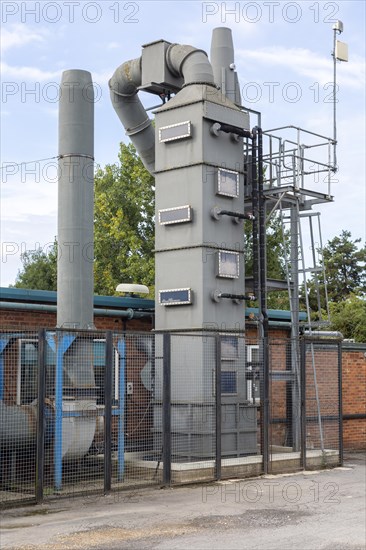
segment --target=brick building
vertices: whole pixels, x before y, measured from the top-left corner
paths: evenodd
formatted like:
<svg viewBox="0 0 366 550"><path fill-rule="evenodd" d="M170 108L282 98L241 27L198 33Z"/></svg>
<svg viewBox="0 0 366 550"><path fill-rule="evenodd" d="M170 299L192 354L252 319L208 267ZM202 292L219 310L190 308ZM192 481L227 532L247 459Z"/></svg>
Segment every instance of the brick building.
<svg viewBox="0 0 366 550"><path fill-rule="evenodd" d="M344 449L366 449L366 344L359 344L344 342L342 346L343 429ZM0 329L17 331L24 330L36 330L40 328L54 328L56 324L56 307L57 296L56 292L6 288L0 288ZM154 301L133 297L118 297L94 296L94 321L96 329L102 331L110 330L115 331L150 332L154 324ZM290 313L286 311L269 310L271 342L271 354L277 370L286 369L286 347L282 343L290 337ZM285 426L280 422L285 414L286 394L286 381L279 381L271 385L274 398L271 417L279 421L272 424L272 440L282 444L286 443ZM247 308L247 325L246 340L255 361L257 329L254 310ZM331 381L327 375L326 364L323 357L317 366L319 389L320 393L324 385L328 392ZM306 433L310 440L316 438L314 429L310 424ZM132 371L129 376L138 385L139 379ZM325 414L334 413L331 402ZM255 399L255 387L251 390ZM324 425L326 435L328 427Z"/></svg>

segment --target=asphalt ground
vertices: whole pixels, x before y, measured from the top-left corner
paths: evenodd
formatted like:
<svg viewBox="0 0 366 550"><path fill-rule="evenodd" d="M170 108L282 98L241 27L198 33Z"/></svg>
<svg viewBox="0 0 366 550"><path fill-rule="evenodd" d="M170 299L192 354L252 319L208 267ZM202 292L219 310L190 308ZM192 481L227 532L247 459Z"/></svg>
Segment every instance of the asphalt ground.
<svg viewBox="0 0 366 550"><path fill-rule="evenodd" d="M265 476L242 480L230 480L206 485L184 486L168 489L151 488L99 496L78 497L53 501L40 505L2 511L0 534L1 549L73 550L77 549L188 550L281 550L291 549L308 550L364 550L366 546L366 494L365 490L366 474L365 454L355 453L346 456L344 466L330 470L313 471L275 476Z"/></svg>

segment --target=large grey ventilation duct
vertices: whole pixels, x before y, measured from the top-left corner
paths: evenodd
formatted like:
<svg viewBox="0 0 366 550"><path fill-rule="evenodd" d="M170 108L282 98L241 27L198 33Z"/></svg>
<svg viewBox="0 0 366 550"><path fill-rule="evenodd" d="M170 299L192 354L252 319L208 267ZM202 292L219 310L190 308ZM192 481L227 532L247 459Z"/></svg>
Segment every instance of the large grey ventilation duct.
<svg viewBox="0 0 366 550"><path fill-rule="evenodd" d="M59 248L57 278L57 327L88 329L93 326L93 298L94 294L93 271L93 220L94 198L94 99L93 85L90 72L83 70L69 70L62 73L61 94L59 105L59 173L58 196L58 244Z"/></svg>
<svg viewBox="0 0 366 550"><path fill-rule="evenodd" d="M155 167L155 132L147 113L137 95L142 81L142 57L128 61L118 67L109 82L112 104L128 135L135 147L146 169L153 175ZM184 85L200 83L214 85L214 78L212 68L205 52L188 45L171 44L164 53L164 57L161 61L172 75L184 77Z"/></svg>
<svg viewBox="0 0 366 550"><path fill-rule="evenodd" d="M234 55L234 50L231 29L224 27L213 28L210 56L211 62L214 75L215 83L220 89L223 95L226 95L234 104L241 105L241 100L240 89L237 74L235 70Z"/></svg>
<svg viewBox="0 0 366 550"><path fill-rule="evenodd" d="M172 73L183 77L184 81L184 85L195 84L209 84L214 85L214 74L210 63L205 52L188 45L173 44L167 49L166 60L167 66Z"/></svg>
<svg viewBox="0 0 366 550"><path fill-rule="evenodd" d="M35 442L36 440L37 410L36 406L25 406L21 407L16 405L6 405L0 399L0 446L4 449L12 449L16 446L26 446Z"/></svg>
<svg viewBox="0 0 366 550"><path fill-rule="evenodd" d="M135 146L138 153L145 167L150 173L154 173L155 147L155 142L154 129L145 109L137 96L138 88L141 84L141 57L124 63L118 67L109 82L112 103L114 108L128 135Z"/></svg>

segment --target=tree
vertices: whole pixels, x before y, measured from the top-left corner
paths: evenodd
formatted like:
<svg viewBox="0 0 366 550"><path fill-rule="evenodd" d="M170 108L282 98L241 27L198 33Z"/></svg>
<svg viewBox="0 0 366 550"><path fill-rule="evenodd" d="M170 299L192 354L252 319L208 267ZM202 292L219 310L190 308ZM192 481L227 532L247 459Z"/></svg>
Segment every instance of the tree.
<svg viewBox="0 0 366 550"><path fill-rule="evenodd" d="M285 243L283 238L282 225L280 217L278 213L273 213L267 222L266 231L267 246L266 248L267 270L267 278L286 281L285 250L289 243L289 236L287 231L285 234ZM251 222L245 222L245 263L246 277L253 277L253 235ZM267 294L267 304L268 308L277 309L289 309L289 303L288 292L282 291L272 291Z"/></svg>
<svg viewBox="0 0 366 550"><path fill-rule="evenodd" d="M323 257L327 287L327 292L329 303L337 303L348 299L351 294L358 296L364 296L366 292L366 272L365 268L366 252L366 248L359 248L357 245L361 242L361 238L352 240L350 231L343 230L340 237L335 237L326 244L323 249ZM318 310L315 288L318 287L320 296L322 309L326 309L324 282L319 279L318 284L314 275L307 281L310 308L314 311Z"/></svg>
<svg viewBox="0 0 366 550"><path fill-rule="evenodd" d="M135 282L147 284L153 292L154 280L154 179L145 169L133 146L121 143L118 164L107 165L104 169L98 168L95 175L95 207L94 250L95 260L94 273L96 294L115 294L116 285L121 282ZM48 255L40 250L33 253L26 253L23 257L23 268L18 277L16 286L43 289L56 289L57 258L56 247ZM267 231L267 247L268 277L285 280L285 271L281 223L278 216L273 215L269 221ZM245 250L246 276L250 277L253 273L252 242L251 222L245 222ZM277 307L288 308L287 292L269 294L269 307Z"/></svg>
<svg viewBox="0 0 366 550"><path fill-rule="evenodd" d="M98 294L114 295L117 284L123 282L143 283L149 286L152 296L154 280L154 178L146 171L133 146L120 143L119 164L107 165L104 169L98 168L95 175L95 198L94 251L95 261L94 265L95 291ZM57 242L48 253L40 249L24 253L22 257L23 266L17 277L15 287L22 288L56 290L57 264Z"/></svg>
<svg viewBox="0 0 366 550"><path fill-rule="evenodd" d="M19 288L51 290L56 290L57 286L57 242L55 240L50 250L45 251L41 248L34 250L25 252L21 255L21 259L23 266L22 270L18 272L14 287Z"/></svg>
<svg viewBox="0 0 366 550"><path fill-rule="evenodd" d="M104 169L97 169L95 180L95 292L99 294L114 294L117 283L139 283L154 287L154 213L155 209L154 192L154 179L145 169L132 144L126 145L122 143L120 149L119 156L120 164L107 165Z"/></svg>
<svg viewBox="0 0 366 550"><path fill-rule="evenodd" d="M359 239L351 240L351 231L343 230L340 237L336 237L329 241L323 250L324 265L326 273L328 296L331 302L338 302L346 299L353 293L360 295L366 293L366 272L365 268L366 256L366 246L359 249L357 245L362 241Z"/></svg>
<svg viewBox="0 0 366 550"><path fill-rule="evenodd" d="M333 330L340 331L346 339L353 339L357 342L366 342L366 302L364 298L351 293L346 299L338 302L330 302L331 328Z"/></svg>

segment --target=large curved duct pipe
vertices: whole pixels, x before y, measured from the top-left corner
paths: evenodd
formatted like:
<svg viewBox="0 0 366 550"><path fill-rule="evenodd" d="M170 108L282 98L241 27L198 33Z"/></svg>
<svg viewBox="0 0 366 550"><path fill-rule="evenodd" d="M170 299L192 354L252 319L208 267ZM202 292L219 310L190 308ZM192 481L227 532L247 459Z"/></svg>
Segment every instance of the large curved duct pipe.
<svg viewBox="0 0 366 550"><path fill-rule="evenodd" d="M145 109L138 97L138 88L141 84L141 58L125 62L117 68L109 82L110 93L113 106L129 137L133 143L146 169L153 175L155 168L155 134L154 129ZM200 83L215 86L212 68L205 52L188 45L171 44L167 50L165 62L172 74L184 77L184 85Z"/></svg>
<svg viewBox="0 0 366 550"><path fill-rule="evenodd" d="M166 60L167 66L172 73L178 76L182 76L184 80L184 86L191 84L203 84L215 86L213 70L205 52L189 45L172 44L168 49L166 53Z"/></svg>
<svg viewBox="0 0 366 550"><path fill-rule="evenodd" d="M134 145L146 169L153 175L155 163L155 136L154 129L145 109L137 95L138 88L141 84L141 57L124 63L118 67L109 82L110 93L113 106L121 122Z"/></svg>

